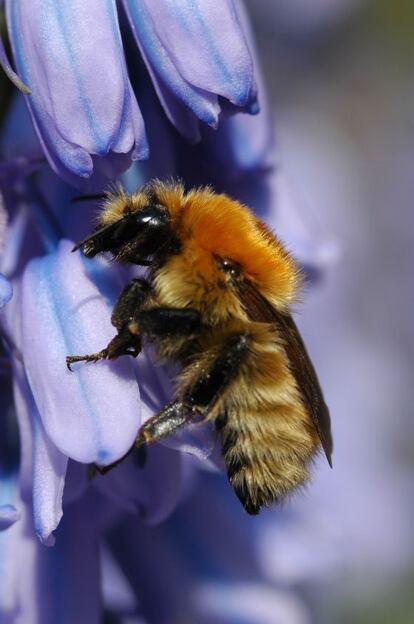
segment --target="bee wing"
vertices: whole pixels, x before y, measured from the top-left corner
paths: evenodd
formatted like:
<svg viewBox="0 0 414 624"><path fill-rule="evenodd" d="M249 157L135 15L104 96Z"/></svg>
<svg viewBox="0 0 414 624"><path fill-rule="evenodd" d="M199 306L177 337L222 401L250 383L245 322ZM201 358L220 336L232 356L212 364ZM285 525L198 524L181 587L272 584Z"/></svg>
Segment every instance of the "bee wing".
<svg viewBox="0 0 414 624"><path fill-rule="evenodd" d="M314 368L299 332L291 315L277 310L262 296L252 283L247 280L237 283L237 291L240 299L250 319L257 322L263 322L275 325L278 335L282 338L290 369L294 377L304 405L316 429L329 464L332 468L331 458L333 447L330 424L329 410L325 403L320 385Z"/></svg>

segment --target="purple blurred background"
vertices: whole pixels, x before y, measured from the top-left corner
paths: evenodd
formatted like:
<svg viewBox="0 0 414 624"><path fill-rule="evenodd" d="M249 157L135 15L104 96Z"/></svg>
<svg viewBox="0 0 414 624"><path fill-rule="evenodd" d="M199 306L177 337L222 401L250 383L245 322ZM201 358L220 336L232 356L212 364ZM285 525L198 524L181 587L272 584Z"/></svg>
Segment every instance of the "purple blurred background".
<svg viewBox="0 0 414 624"><path fill-rule="evenodd" d="M102 553L104 598L114 613L124 613L120 620L107 611L105 623L144 624L142 619L129 615L136 612L136 601L154 616L147 622L175 624L345 624L407 624L414 621L414 597L413 488L414 465L413 384L414 336L412 328L414 252L413 248L414 142L414 5L407 0L395 4L387 0L245 0L253 25L273 113L277 140L276 159L282 176L277 176L279 199L278 232L292 250L300 249L305 265L307 255L318 269L297 310L299 324L321 380L332 417L335 446L332 472L321 458L315 467L313 483L282 507L266 511L257 518L242 516L225 480L205 463L191 459L182 474L188 495L167 521L156 527L138 525L136 517L127 517L111 532ZM74 508L66 513L56 550L31 542L48 564L54 558L64 569L64 543L72 543L71 523L82 535L85 516L92 510ZM193 601L204 615L202 620L169 619L169 607L178 619ZM5 109L6 90L0 82L0 111Z"/></svg>
<svg viewBox="0 0 414 624"><path fill-rule="evenodd" d="M328 270L319 285L305 296L298 320L321 378L332 416L335 445L333 472L321 465L306 496L294 502L300 520L284 532L269 531L266 553L273 543L279 554L267 557L274 574L284 574L288 583L302 582L298 569L319 581L306 590L314 604L317 622L412 622L414 615L414 600L409 593L414 581L413 554L413 402L414 337L412 322L414 298L413 263L414 128L412 122L414 106L414 10L411 3L294 0L274 2L251 0L247 3L253 20L275 120L281 166L292 187L292 196L305 226L317 235ZM292 556L292 542L296 544L297 562Z"/></svg>

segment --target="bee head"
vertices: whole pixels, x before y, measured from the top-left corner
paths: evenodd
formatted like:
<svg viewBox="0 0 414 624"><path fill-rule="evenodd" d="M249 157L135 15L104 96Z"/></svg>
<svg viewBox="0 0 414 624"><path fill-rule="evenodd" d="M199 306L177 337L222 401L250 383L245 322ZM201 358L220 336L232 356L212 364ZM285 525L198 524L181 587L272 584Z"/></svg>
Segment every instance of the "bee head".
<svg viewBox="0 0 414 624"><path fill-rule="evenodd" d="M239 316L244 314L240 299L240 288L243 282L250 284L273 305L283 308L295 299L299 280L295 263L270 230L245 206L225 195L215 193L208 187L185 192L181 184L154 181L130 195L120 189L108 194L99 218L99 225L95 232L76 245L75 249L81 248L87 257L92 257L101 252L109 251L120 261L152 266L153 277L164 305L175 307L192 307L208 310L218 322L228 316Z"/></svg>
<svg viewBox="0 0 414 624"><path fill-rule="evenodd" d="M165 247L173 245L175 239L168 210L145 192L129 196L121 191L117 193L109 194L100 218L99 225L95 231L76 245L73 250L81 249L86 257L91 258L101 252L111 252L118 260L130 263L148 265L152 263L147 259L159 255Z"/></svg>

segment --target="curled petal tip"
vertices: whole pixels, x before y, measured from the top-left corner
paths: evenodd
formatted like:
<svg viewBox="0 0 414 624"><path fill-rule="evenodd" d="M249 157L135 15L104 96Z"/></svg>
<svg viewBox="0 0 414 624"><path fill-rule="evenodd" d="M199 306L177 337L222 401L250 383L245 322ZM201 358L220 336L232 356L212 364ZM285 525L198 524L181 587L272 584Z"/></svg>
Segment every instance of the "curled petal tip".
<svg viewBox="0 0 414 624"><path fill-rule="evenodd" d="M257 99L254 99L249 106L248 105L247 112L251 115L257 115L260 111L260 107L259 103Z"/></svg>
<svg viewBox="0 0 414 624"><path fill-rule="evenodd" d="M45 546L49 547L53 547L55 544L55 537L52 533L46 536L42 533L36 530L36 534L40 542Z"/></svg>
<svg viewBox="0 0 414 624"><path fill-rule="evenodd" d="M21 515L19 511L12 505L2 505L0 508L0 531L7 529L20 519Z"/></svg>

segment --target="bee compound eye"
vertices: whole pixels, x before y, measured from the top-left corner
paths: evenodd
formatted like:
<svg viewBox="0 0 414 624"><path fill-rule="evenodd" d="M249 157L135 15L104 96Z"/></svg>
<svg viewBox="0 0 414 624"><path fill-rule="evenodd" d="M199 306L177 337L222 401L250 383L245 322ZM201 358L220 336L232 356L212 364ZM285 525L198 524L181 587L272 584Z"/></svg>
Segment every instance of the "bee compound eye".
<svg viewBox="0 0 414 624"><path fill-rule="evenodd" d="M238 277L240 274L240 264L235 261L228 259L221 259L221 266L225 273L226 273L232 277Z"/></svg>

